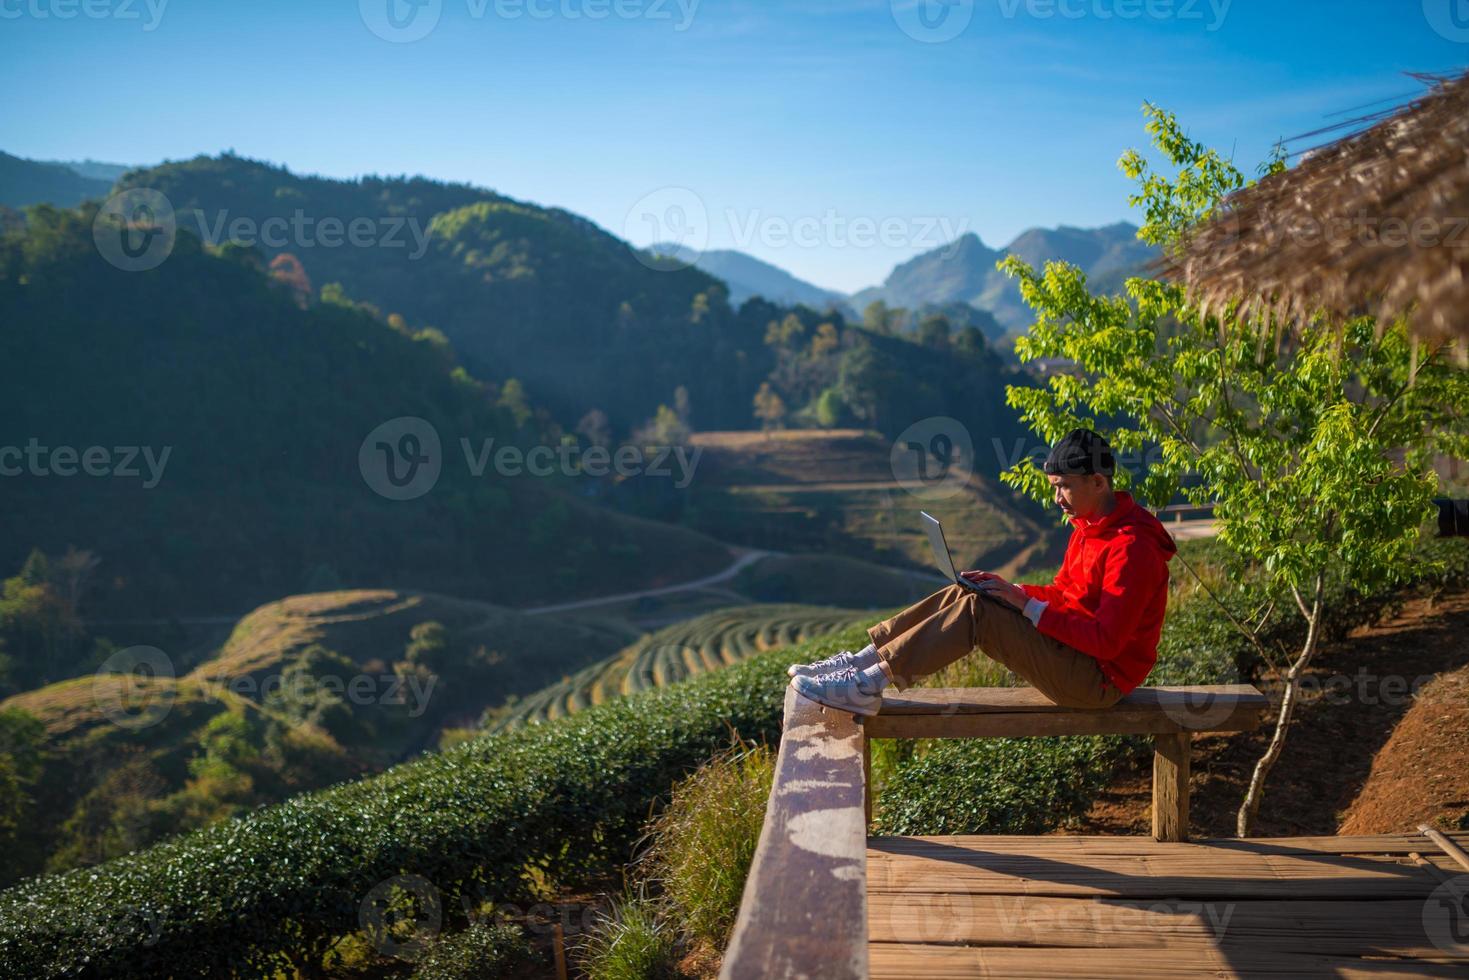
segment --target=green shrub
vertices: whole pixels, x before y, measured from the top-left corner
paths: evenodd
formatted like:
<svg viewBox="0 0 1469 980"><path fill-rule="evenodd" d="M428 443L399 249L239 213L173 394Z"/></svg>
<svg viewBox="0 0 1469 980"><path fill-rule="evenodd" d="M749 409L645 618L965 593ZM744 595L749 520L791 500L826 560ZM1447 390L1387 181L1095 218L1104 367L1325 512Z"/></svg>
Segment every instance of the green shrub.
<svg viewBox="0 0 1469 980"><path fill-rule="evenodd" d="M705 939L722 950L736 918L748 871L758 843L774 772L774 753L766 746L757 746L722 754L676 786L670 802L653 826L653 843L648 856L653 878L661 884L673 917L683 935Z"/></svg>
<svg viewBox="0 0 1469 980"><path fill-rule="evenodd" d="M360 905L375 886L398 875L420 875L440 891L446 908L457 907L456 899L513 901L524 896L526 866L536 867L561 887L582 887L602 881L628 861L651 808L677 781L728 744L731 728L749 740L776 740L788 664L852 645L861 632L847 630L790 650L774 651L689 682L600 705L563 720L481 738L368 778L292 799L91 868L32 879L0 894L0 975L149 977L269 973L291 964L314 964L334 938L357 929Z"/></svg>
<svg viewBox="0 0 1469 980"><path fill-rule="evenodd" d="M413 975L414 980L493 980L515 974L533 964L533 952L523 932L517 927L507 924L493 925L475 922L464 931L439 937L429 948Z"/></svg>
<svg viewBox="0 0 1469 980"><path fill-rule="evenodd" d="M675 937L671 924L663 917L658 903L643 896L630 896L618 902L599 921L581 947L582 966L590 980L659 980L676 976Z"/></svg>
<svg viewBox="0 0 1469 980"><path fill-rule="evenodd" d="M880 819L873 821L878 832L902 834L1041 833L1084 813L1096 791L1105 785L1123 740L1114 737L948 740L935 742L928 750L897 766L882 789Z"/></svg>

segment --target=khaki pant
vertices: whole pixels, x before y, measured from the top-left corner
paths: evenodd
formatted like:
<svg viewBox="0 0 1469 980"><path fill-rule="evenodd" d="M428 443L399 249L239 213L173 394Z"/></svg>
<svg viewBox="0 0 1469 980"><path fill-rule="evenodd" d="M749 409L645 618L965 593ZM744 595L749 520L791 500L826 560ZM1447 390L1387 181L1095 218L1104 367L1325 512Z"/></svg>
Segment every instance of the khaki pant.
<svg viewBox="0 0 1469 980"><path fill-rule="evenodd" d="M1076 708L1109 708L1123 696L1107 679L1094 658L1039 632L1021 612L1000 600L982 597L958 585L951 585L868 630L869 637L888 667L899 691L969 654L977 645L990 658L1010 669L1058 705Z"/></svg>

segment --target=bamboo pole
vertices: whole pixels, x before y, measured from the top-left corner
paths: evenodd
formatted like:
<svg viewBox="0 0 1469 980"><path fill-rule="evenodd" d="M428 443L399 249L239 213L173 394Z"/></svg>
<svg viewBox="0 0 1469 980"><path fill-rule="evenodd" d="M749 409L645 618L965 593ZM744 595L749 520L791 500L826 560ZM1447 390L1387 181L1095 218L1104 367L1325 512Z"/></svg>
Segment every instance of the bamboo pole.
<svg viewBox="0 0 1469 980"><path fill-rule="evenodd" d="M1467 871L1469 871L1469 854L1440 832L1430 827L1426 824L1420 824L1418 829L1436 845Z"/></svg>

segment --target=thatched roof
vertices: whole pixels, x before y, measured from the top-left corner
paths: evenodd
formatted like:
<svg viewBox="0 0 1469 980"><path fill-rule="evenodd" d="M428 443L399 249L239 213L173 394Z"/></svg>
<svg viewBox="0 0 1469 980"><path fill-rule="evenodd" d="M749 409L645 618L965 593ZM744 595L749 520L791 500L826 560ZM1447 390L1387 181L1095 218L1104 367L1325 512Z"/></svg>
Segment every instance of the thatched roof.
<svg viewBox="0 0 1469 980"><path fill-rule="evenodd" d="M1296 322L1322 311L1342 316L1371 313L1386 321L1406 313L1412 333L1425 340L1469 338L1469 76L1435 81L1430 91L1375 124L1305 156L1296 166L1229 197L1217 218L1201 226L1165 263L1165 274L1186 283L1196 298L1210 308L1238 300Z"/></svg>

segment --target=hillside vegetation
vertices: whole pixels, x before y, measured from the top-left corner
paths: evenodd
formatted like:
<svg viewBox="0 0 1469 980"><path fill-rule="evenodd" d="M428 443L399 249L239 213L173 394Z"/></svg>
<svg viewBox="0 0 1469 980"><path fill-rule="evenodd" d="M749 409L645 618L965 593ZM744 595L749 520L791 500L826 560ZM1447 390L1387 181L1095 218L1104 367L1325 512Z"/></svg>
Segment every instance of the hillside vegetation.
<svg viewBox="0 0 1469 980"><path fill-rule="evenodd" d="M311 233L260 242L267 258L291 252L314 284L340 283L354 299L443 331L475 376L518 378L534 400L570 426L592 408L604 412L620 433L645 420L682 385L690 385L703 424L740 424L749 419L748 400L770 364L760 345L767 315L738 320L726 304L723 285L703 272L670 261L664 268L597 226L571 212L519 202L484 188L428 180L372 177L343 181L294 174L284 168L223 154L131 172L119 186L155 189L167 196L183 226L208 241L227 238L230 222L243 218L255 229L270 221L368 219L379 231L367 247L321 247Z"/></svg>
<svg viewBox="0 0 1469 980"><path fill-rule="evenodd" d="M6 483L6 506L0 510L0 567L17 567L34 546L56 555L75 544L101 559L88 613L136 618L194 612L235 614L288 594L346 587L407 588L493 599L508 606L599 591L609 576L630 585L710 573L728 561L724 547L689 531L611 514L556 490L553 479L472 472L460 452L459 439L527 445L543 439L528 409L459 369L442 338L386 322L350 305L322 301L303 310L247 250L209 250L182 232L168 261L148 272L123 272L104 261L92 243L92 213L38 209L24 230L0 237L0 416L8 420L5 444L38 449ZM442 473L431 491L413 500L386 500L367 483L358 455L365 438L384 422L409 415L431 423L442 442ZM53 472L52 450L80 454L101 446L118 471L129 458L137 476Z"/></svg>
<svg viewBox="0 0 1469 980"><path fill-rule="evenodd" d="M21 208L43 202L64 206L72 206L90 198L104 197L112 185L112 181L83 175L71 167L61 163L29 160L0 151L0 207Z"/></svg>
<svg viewBox="0 0 1469 980"><path fill-rule="evenodd" d="M59 682L0 701L0 712L21 711L43 725L46 741L23 814L28 817L23 849L0 867L0 882L24 874L91 864L262 804L385 767L435 745L445 727L470 725L484 712L607 655L621 646L614 634L554 617L535 617L479 602L380 589L295 596L264 606L242 619L219 651L187 672L180 662L169 675L149 677L105 673Z"/></svg>
<svg viewBox="0 0 1469 980"><path fill-rule="evenodd" d="M487 716L486 727L492 731L502 731L525 724L556 719L628 695L674 684L745 661L764 651L792 646L848 628L869 615L852 610L774 604L736 607L705 614L669 626L648 635L614 655Z"/></svg>
<svg viewBox="0 0 1469 980"><path fill-rule="evenodd" d="M692 444L703 451L699 481L692 485L685 517L688 524L721 539L749 546L825 555L841 555L887 565L934 571L932 553L920 519L920 510L940 518L955 561L965 568L997 568L1049 534L1041 521L1034 520L1009 489L999 486L980 468L959 493L937 497L912 492L894 476L891 442L874 432L858 430L774 432L770 433L707 432L694 434ZM991 450L991 446L975 446L977 454Z"/></svg>
<svg viewBox="0 0 1469 980"><path fill-rule="evenodd" d="M524 897L534 880L564 890L604 885L629 857L655 802L682 776L727 744L732 730L747 739L775 739L787 665L859 643L863 633L854 627L678 684L622 698L555 721L483 737L360 781L291 800L84 871L34 879L0 894L0 970L30 977L88 972L116 977L237 970L315 969L335 938L357 931L359 906L376 886L402 875L420 875L442 895L448 931L464 927L461 908ZM1113 738L942 741L883 761L879 819L889 831L912 833L1024 832L1045 829L1080 813L1126 747ZM1201 588L1185 585L1175 572L1175 605L1165 626L1156 681L1215 682L1250 677L1255 669ZM1183 547L1218 595L1234 609L1256 608L1263 598L1258 579L1212 556L1214 546L1190 542ZM1386 592L1339 603L1335 630L1369 617L1392 595ZM1464 580L1463 550L1449 553L1448 577Z"/></svg>

